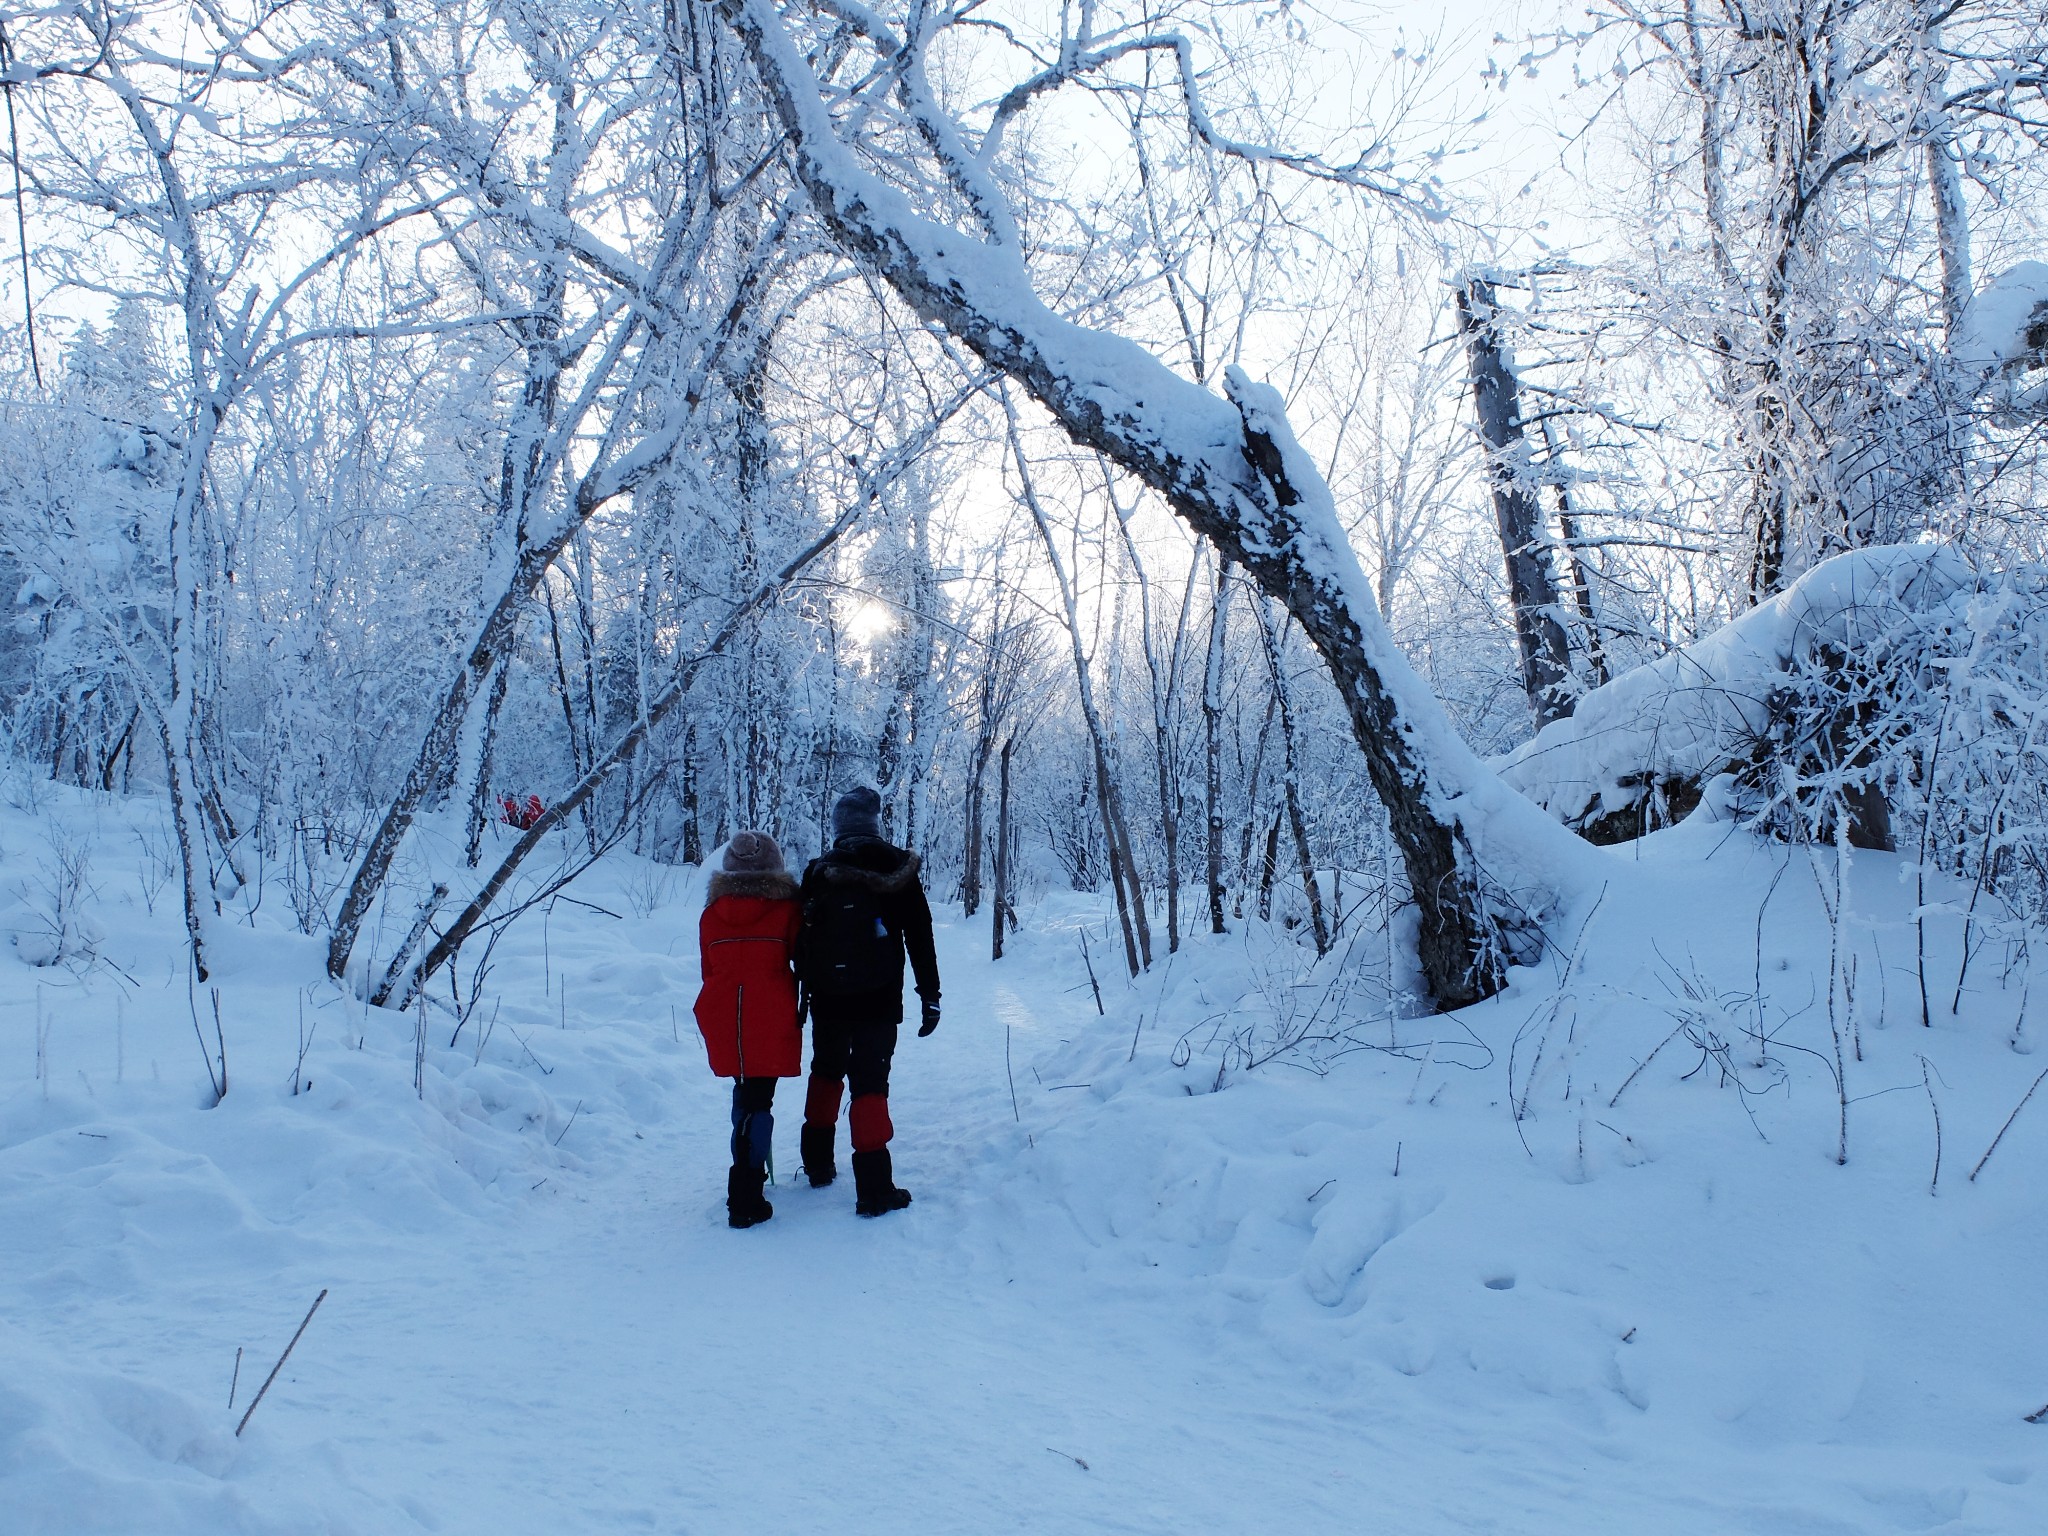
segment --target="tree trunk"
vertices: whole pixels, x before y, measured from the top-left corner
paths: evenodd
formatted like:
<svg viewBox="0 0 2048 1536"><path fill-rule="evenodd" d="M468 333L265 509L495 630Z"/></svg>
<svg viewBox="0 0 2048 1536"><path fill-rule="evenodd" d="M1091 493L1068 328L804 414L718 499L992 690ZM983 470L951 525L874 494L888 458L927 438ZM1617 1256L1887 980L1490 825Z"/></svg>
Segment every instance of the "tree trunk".
<svg viewBox="0 0 2048 1536"><path fill-rule="evenodd" d="M1226 651L1227 627L1227 598L1230 581L1230 565L1219 557L1203 682L1202 707L1204 716L1206 857L1206 883L1212 933L1220 935L1226 931L1224 909L1221 739L1222 735L1222 680Z"/></svg>
<svg viewBox="0 0 2048 1536"><path fill-rule="evenodd" d="M1244 819L1240 830L1238 869L1238 895L1234 910L1234 916L1242 918L1244 893L1251 881L1253 873L1253 851L1261 819L1259 796L1266 752L1275 716L1275 702L1270 690L1254 750L1250 772L1246 777L1246 793Z"/></svg>
<svg viewBox="0 0 2048 1536"><path fill-rule="evenodd" d="M990 742L983 738L978 740L971 757L963 845L963 868L960 891L964 917L971 918L978 912L981 898L982 863L982 845L984 822L985 777L991 754Z"/></svg>
<svg viewBox="0 0 2048 1536"><path fill-rule="evenodd" d="M1107 758L1099 741L1093 744L1098 816L1104 839L1104 855L1125 948L1129 974L1135 978L1143 969L1131 913L1131 900L1126 885L1135 886L1135 875L1128 870L1117 831L1118 819L1114 806L1115 789Z"/></svg>
<svg viewBox="0 0 2048 1536"><path fill-rule="evenodd" d="M1149 970L1153 955L1146 886L1129 829L1123 781L1119 778L1108 782L1113 792L1105 803L1129 897L1129 908L1138 946L1140 970ZM1107 680L1109 697L1113 700L1123 697L1123 663L1124 593L1120 584L1114 590ZM1121 747L1118 716L1113 709L1100 714L1106 762L1122 765L1127 758Z"/></svg>
<svg viewBox="0 0 2048 1536"><path fill-rule="evenodd" d="M121 762L124 753L132 753L132 744L141 714L141 707L137 706L132 709L126 725L105 757L99 779L102 790L109 793L113 792L115 767Z"/></svg>
<svg viewBox="0 0 2048 1536"><path fill-rule="evenodd" d="M681 846L682 861L689 866L702 866L705 850L702 832L698 764L695 723L691 722L685 729L681 755L681 782L679 796L682 811Z"/></svg>
<svg viewBox="0 0 2048 1536"><path fill-rule="evenodd" d="M202 890L209 890L205 862L200 853L191 814L189 788L185 780L184 763L177 750L174 733L166 727L161 736L166 766L166 787L172 810L173 829L179 852L183 911L195 978L202 983L209 978L203 935Z"/></svg>
<svg viewBox="0 0 2048 1536"><path fill-rule="evenodd" d="M1123 806L1123 796L1119 792L1106 801L1117 841L1119 856L1129 890L1134 924L1139 946L1139 970L1149 970L1153 957L1150 932L1147 919L1144 888L1138 876L1138 867Z"/></svg>
<svg viewBox="0 0 2048 1536"><path fill-rule="evenodd" d="M1143 894L1128 858L1128 838L1118 836L1122 819L1115 777L1111 771L1105 724L1097 707L1087 655L1083 647L1074 584L1060 556L1049 519L1036 493L1010 402L1005 394L1004 405L1009 414L1010 448L1019 473L1022 498L1033 519L1060 590L1076 681L1077 697L1089 737L1097 794L1097 809L1105 844L1105 855L1125 947L1129 973L1134 977L1149 965L1149 934L1141 961L1139 934L1133 923L1132 906L1142 904Z"/></svg>
<svg viewBox="0 0 2048 1536"><path fill-rule="evenodd" d="M210 402L199 407L186 450L185 471L172 512L169 542L171 598L170 697L161 729L166 768L166 785L180 856L184 915L196 980L208 980L203 934L204 908L215 903L211 872L204 848L205 784L199 760L201 705L199 697L201 660L210 649L209 630L214 607L209 599L211 567L198 524L203 510L206 461L222 418L222 407ZM196 336L196 272L188 278L188 323Z"/></svg>
<svg viewBox="0 0 2048 1536"><path fill-rule="evenodd" d="M1964 310L1972 296L1970 231L1954 124L1944 116L1925 142L1924 151L1941 270L1941 296L1945 332L1952 344ZM1929 83L1929 95L1937 100L1947 94L1947 71L1944 66ZM1930 28L1926 40L1928 54L1938 54L1940 47L1939 27Z"/></svg>
<svg viewBox="0 0 2048 1536"><path fill-rule="evenodd" d="M1173 729L1173 705L1200 562L1191 559L1169 660L1162 672L1154 647L1154 629L1150 582L1141 562L1129 521L1111 502L1125 551L1139 589L1143 648L1151 687L1152 719L1152 749L1164 852L1168 953L1177 953L1180 932L1179 901L1181 879L1179 786ZM1105 464L1105 482L1110 478Z"/></svg>
<svg viewBox="0 0 2048 1536"><path fill-rule="evenodd" d="M1000 753L997 830L994 864L994 898L992 904L992 959L1003 958L1006 919L1011 899L1010 889L1011 873L1010 856L1011 834L1010 808L1011 802L1011 766L1014 738L1005 741Z"/></svg>
<svg viewBox="0 0 2048 1536"><path fill-rule="evenodd" d="M1486 450L1493 505L1503 551L1525 689L1537 730L1572 711L1567 639L1559 619L1559 597L1542 524L1542 511L1528 476L1529 465L1519 386L1498 333L1498 309L1494 285L1484 277L1470 276L1456 293L1457 320L1465 338L1480 436Z"/></svg>
<svg viewBox="0 0 2048 1536"><path fill-rule="evenodd" d="M1256 914L1262 922L1270 922L1272 913L1272 893L1277 870L1278 841L1284 810L1277 812L1265 838L1263 855L1260 866Z"/></svg>
<svg viewBox="0 0 2048 1536"><path fill-rule="evenodd" d="M575 599L576 634L582 663L584 704L584 738L590 755L594 756L605 729L604 711L597 681L592 557L587 527L578 532L573 544L577 558L570 582L571 592ZM592 806L586 806L581 816L587 845L593 854L597 851L597 835Z"/></svg>
<svg viewBox="0 0 2048 1536"><path fill-rule="evenodd" d="M1291 687L1286 674L1280 636L1263 601L1257 607L1265 653L1272 680L1281 725L1283 746L1283 803L1298 861L1318 956L1328 953L1331 943L1300 801L1298 755Z"/></svg>
<svg viewBox="0 0 2048 1536"><path fill-rule="evenodd" d="M876 788L881 798L880 831L885 839L894 840L896 816L896 790L904 751L903 730L904 693L899 685L892 694L876 749ZM900 672L896 681L901 682Z"/></svg>
<svg viewBox="0 0 2048 1536"><path fill-rule="evenodd" d="M509 687L510 655L499 661L492 679L483 716L480 724L475 763L465 790L468 805L465 850L465 865L474 870L480 863L483 831L499 809L492 779L496 727Z"/></svg>
<svg viewBox="0 0 2048 1536"><path fill-rule="evenodd" d="M1588 565L1578 544L1578 526L1570 494L1549 425L1546 421L1542 428L1546 457L1556 500L1558 520L1570 573L1573 604L1584 630L1587 661L1594 687L1603 686L1611 680L1598 610L1599 602Z"/></svg>

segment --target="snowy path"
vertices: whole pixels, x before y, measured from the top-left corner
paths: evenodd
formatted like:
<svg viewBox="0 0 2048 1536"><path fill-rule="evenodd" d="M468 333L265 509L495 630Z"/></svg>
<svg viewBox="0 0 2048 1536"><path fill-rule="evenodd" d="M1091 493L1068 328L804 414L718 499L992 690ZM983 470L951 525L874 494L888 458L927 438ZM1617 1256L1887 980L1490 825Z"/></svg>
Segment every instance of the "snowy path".
<svg viewBox="0 0 2048 1536"><path fill-rule="evenodd" d="M405 1155L420 1129L394 1050L328 1057L312 1107L239 1086L219 1113L168 1117L199 1152L109 1125L99 1063L74 1102L18 1096L0 1145L25 1149L0 1182L0 1202L36 1240L0 1258L0 1350L47 1371L55 1412L0 1383L0 1479L35 1532L432 1532L1043 1531L1261 1530L1281 1510L1301 1529L1349 1530L1359 1503L1358 1459L1332 1453L1330 1407L1282 1371L1233 1366L1173 1287L1134 1302L1090 1275L1072 1219L1047 1211L1037 1233L1011 1229L1027 1133L1012 1115L1003 1023L1026 1100L1057 1105L1029 1076L1049 1027L1008 984L992 983L981 931L941 930L947 1021L928 1041L905 1033L894 1082L899 1178L918 1195L908 1212L875 1222L853 1216L851 1178L820 1192L792 1179L801 1082L781 1093L775 1220L744 1234L723 1225L724 1104L689 1027L689 914L668 910L666 952L623 964L602 923L587 949L558 918L553 940L554 997L501 1025L491 1052L566 1069L547 1083L564 1152L599 1136L591 1162L490 1201ZM242 1442L225 1433L313 1293L329 1298ZM613 1101L566 1124L574 1053L618 1064ZM377 1096L376 1123L338 1146L311 1137L303 1116ZM500 984L509 999L542 991L538 933L508 948ZM152 1080L184 1067L175 1015L147 1056ZM234 1414L197 1406L227 1386L227 1363L248 1343ZM566 976L570 1035L553 1032ZM669 1038L668 1002L681 1011L680 1041ZM360 1091L343 1073L379 1073Z"/></svg>
<svg viewBox="0 0 2048 1536"><path fill-rule="evenodd" d="M218 947L238 1084L218 1111L194 1111L197 1065L170 913L122 953L140 982L121 1025L107 986L63 993L17 964L5 1008L50 1017L48 1090L21 1074L0 1104L0 1245L0 1531L9 1536L615 1532L1499 1532L1506 1536L1833 1536L1906 1530L2008 1536L2048 1529L2047 1432L2019 1420L2048 1393L2048 1321L2026 1306L2045 1247L2028 1166L2044 1142L2016 1135L1997 1180L1927 1198L1925 1101L1875 1093L1857 1110L1860 1157L1846 1174L1825 1157L1827 1104L1802 1087L1761 1140L1728 1093L1677 1075L1618 1129L1546 1106L1517 1134L1491 1073L1355 1060L1327 1078L1271 1070L1212 1093L1213 1062L1169 1067L1170 1034L1229 1004L1235 938L1162 969L1101 1019L1075 979L1073 911L1049 913L992 967L982 926L941 925L946 1021L931 1040L903 1039L894 1082L898 1173L917 1203L879 1222L854 1217L850 1180L822 1192L792 1181L800 1083L781 1093L775 1220L744 1234L723 1226L724 1097L689 1026L694 906L681 891L650 919L616 920L577 908L514 930L491 977L505 1015L481 1057L436 1014L425 1103L414 1098L408 1022L326 1007L309 1095L289 1096L291 1021L318 947L289 934L227 929ZM1999 1035L1976 1024L1937 1040L1915 1029L1876 1049L1941 1049L1953 1126L1995 1125L2015 1096ZM255 1384L321 1287L331 1295L243 1440L230 1433ZM1700 900L1693 865L1637 898L1681 912ZM1529 1009L1513 998L1488 1020L1499 1064ZM1629 991L1596 1026L1649 1038ZM1550 1088L1611 1067L1559 1057ZM234 1413L225 1404L236 1346L248 1348ZM1747 930L1727 941L1740 971L1754 964ZM1898 882L1873 868L1870 901Z"/></svg>
<svg viewBox="0 0 2048 1536"><path fill-rule="evenodd" d="M400 1506L429 1530L715 1531L761 1529L1183 1531L1197 1511L1206 1530L1261 1530L1274 1510L1316 1529L1347 1529L1358 1507L1357 1464L1331 1464L1326 1410L1301 1388L1236 1372L1191 1350L1177 1318L1091 1304L1083 1275L973 1250L968 1219L1024 1146L1008 1105L1000 1018L1029 1055L1033 1025L1020 999L969 961L966 935L948 936L946 1025L931 1040L906 1039L898 1055L899 1175L918 1195L903 1217L870 1222L852 1216L850 1179L821 1192L781 1175L775 1220L756 1232L732 1234L722 1224L722 1138L707 1116L676 1116L617 1185L557 1204L484 1246L410 1245L391 1267L347 1284L349 1321L330 1317L324 1355L357 1390L289 1410L320 1413L363 1486L419 1489ZM785 1102L777 1140L782 1161L792 1161L795 1104ZM432 1432L391 1434L394 1417Z"/></svg>

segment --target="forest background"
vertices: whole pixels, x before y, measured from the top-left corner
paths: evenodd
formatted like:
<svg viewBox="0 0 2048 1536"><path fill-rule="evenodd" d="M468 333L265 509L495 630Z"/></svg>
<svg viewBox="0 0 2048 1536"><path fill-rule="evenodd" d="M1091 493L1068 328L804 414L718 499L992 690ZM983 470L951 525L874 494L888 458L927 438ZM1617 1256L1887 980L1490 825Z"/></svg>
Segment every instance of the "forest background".
<svg viewBox="0 0 2048 1536"><path fill-rule="evenodd" d="M727 4L7 8L5 73L17 256L6 282L0 553L13 610L0 653L12 774L167 798L194 977L227 901L273 890L361 992L401 1006L437 980L460 1010L480 992L497 935L613 846L693 865L741 825L814 850L832 795L863 778L882 788L887 834L924 855L935 895L1004 925L1020 892L1110 890L1122 966L1142 973L1193 932L1274 919L1313 957L1372 936L1418 1010L1484 997L1598 886L1557 823L1614 842L1701 808L1789 840L1901 849L1972 891L1965 937L2024 951L2048 890L2041 835L2041 479L2043 18L2039 4L1826 0L1604 7L1440 38L1399 13L1244 4L788 8ZM55 961L89 944L60 870L36 919ZM547 806L531 829L505 827L505 795Z"/></svg>

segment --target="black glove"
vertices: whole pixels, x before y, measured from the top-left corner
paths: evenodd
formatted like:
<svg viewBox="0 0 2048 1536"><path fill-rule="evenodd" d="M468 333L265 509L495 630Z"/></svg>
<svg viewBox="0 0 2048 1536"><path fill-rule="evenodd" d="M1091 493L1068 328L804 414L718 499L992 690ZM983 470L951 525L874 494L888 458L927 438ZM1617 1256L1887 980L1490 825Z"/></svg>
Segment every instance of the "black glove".
<svg viewBox="0 0 2048 1536"><path fill-rule="evenodd" d="M920 1038L928 1036L937 1028L940 1018L940 1004L936 997L921 999L921 1023L917 1033Z"/></svg>

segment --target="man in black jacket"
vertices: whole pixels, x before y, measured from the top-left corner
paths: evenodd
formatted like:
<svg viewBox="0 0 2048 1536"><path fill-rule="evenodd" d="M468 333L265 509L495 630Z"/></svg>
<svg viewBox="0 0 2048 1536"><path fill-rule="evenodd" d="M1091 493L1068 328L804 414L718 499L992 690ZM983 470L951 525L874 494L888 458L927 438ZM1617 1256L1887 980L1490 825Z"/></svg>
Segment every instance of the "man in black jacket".
<svg viewBox="0 0 2048 1536"><path fill-rule="evenodd" d="M906 953L921 1002L920 1037L931 1034L939 1022L940 989L930 909L918 878L919 859L880 837L880 796L862 785L841 796L832 810L833 846L807 866L800 889L804 915L798 950L799 973L807 990L813 1033L813 1059L800 1142L803 1167L814 1188L830 1184L836 1176L833 1144L842 1090L850 1078L849 1120L857 1213L875 1217L908 1206L912 1196L895 1185L889 1143L893 1135L887 1099L890 1064L903 1016L903 975Z"/></svg>

